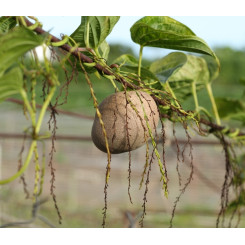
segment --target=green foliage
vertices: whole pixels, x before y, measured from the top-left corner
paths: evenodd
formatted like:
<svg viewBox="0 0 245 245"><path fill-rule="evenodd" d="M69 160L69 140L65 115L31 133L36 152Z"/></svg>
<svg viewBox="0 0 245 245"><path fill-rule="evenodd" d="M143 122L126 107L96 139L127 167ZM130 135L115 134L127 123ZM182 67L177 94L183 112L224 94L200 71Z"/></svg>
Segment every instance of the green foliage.
<svg viewBox="0 0 245 245"><path fill-rule="evenodd" d="M244 126L245 124L245 103L242 101L236 99L226 98L216 98L215 101L216 99L217 106L220 113L220 117L226 119L239 121L243 123Z"/></svg>
<svg viewBox="0 0 245 245"><path fill-rule="evenodd" d="M16 67L7 72L1 77L0 78L0 102L11 96L12 96L20 92L22 88L23 84L23 77L21 69L18 67Z"/></svg>
<svg viewBox="0 0 245 245"><path fill-rule="evenodd" d="M17 61L19 57L20 57L30 50L42 44L44 39L44 37L39 35L37 35L32 31L28 30L27 28L21 27L17 27L13 30L12 30L5 34L1 34L0 37L0 77L3 75L4 71Z"/></svg>
<svg viewBox="0 0 245 245"><path fill-rule="evenodd" d="M137 74L138 68L138 61L134 56L127 54L123 54L115 60L114 59L113 63L118 63L122 65L122 68L126 68L121 70L125 70L134 74ZM153 73L147 68L145 67L141 67L141 79L144 80L153 80L157 81L158 80L157 76Z"/></svg>
<svg viewBox="0 0 245 245"><path fill-rule="evenodd" d="M133 56L134 54L134 53L131 47L125 45L117 44L110 44L110 54L108 58L108 62L109 64L114 63L114 59L115 60L120 56L124 54L128 54Z"/></svg>
<svg viewBox="0 0 245 245"><path fill-rule="evenodd" d="M245 50L237 50L227 47L221 47L215 49L216 55L219 57L221 65L221 71L222 71L217 79L217 82L224 85L229 84L234 84L239 85L241 77L245 77L245 71L244 67L245 61Z"/></svg>
<svg viewBox="0 0 245 245"><path fill-rule="evenodd" d="M165 16L148 16L142 18L133 25L130 30L131 32L131 37L133 41L143 46L155 47L187 51L209 55L215 58L217 62L219 62L217 57L213 51L208 46L205 41L195 35L188 27L181 23L169 17Z"/></svg>
<svg viewBox="0 0 245 245"><path fill-rule="evenodd" d="M240 79L240 83L245 86L245 78L243 77L241 78Z"/></svg>
<svg viewBox="0 0 245 245"><path fill-rule="evenodd" d="M203 88L204 88L205 84L209 82L209 72L208 67L206 62L203 58L191 55L187 55L187 62L174 74L168 80L171 87L175 93L178 99L181 100L186 99L186 97L191 95L192 93L192 83L195 82L197 91Z"/></svg>
<svg viewBox="0 0 245 245"><path fill-rule="evenodd" d="M30 50L42 44L44 37L36 35L36 34L26 28L22 27L17 27L13 30L7 31L9 29L13 28L16 23L15 18L10 18L2 17L0 20L0 27L3 32L3 29L6 33L0 34L0 101L5 99L20 92L22 88L23 84L23 77L21 69L18 67L10 68L17 62L20 57Z"/></svg>
<svg viewBox="0 0 245 245"><path fill-rule="evenodd" d="M105 59L106 61L108 58L108 56L110 51L110 47L108 43L104 40L99 47L99 53L101 53L101 57Z"/></svg>
<svg viewBox="0 0 245 245"><path fill-rule="evenodd" d="M71 37L78 43L80 47L84 47L97 48L101 45L106 38L111 32L113 28L119 19L121 17L111 16L83 16L81 19L81 23L77 29L71 34Z"/></svg>
<svg viewBox="0 0 245 245"><path fill-rule="evenodd" d="M33 194L34 198L41 193L42 185L39 174L40 167L37 146L43 138L49 137L41 134L41 126L47 109L51 109L50 126L53 122L51 158L49 164L51 168L51 192L60 221L61 217L57 204L54 192L54 184L55 176L52 164L56 131L56 107L66 103L70 88L76 91L76 96L83 96L72 83L75 76L78 81L86 82L88 86L83 100L88 101L91 93L93 104L100 121L105 139L107 139L103 121L98 106L98 98L102 100L107 86L103 84L104 79L109 79L113 86L108 93L119 90L115 82L120 82L124 91L141 89L152 95L158 106L162 124L163 141L165 141L164 121L180 122L185 130L187 142L182 151L177 152L184 158L185 149L190 147L191 173L174 204L173 215L178 201L191 181L193 173L193 160L191 138L188 132L190 126L201 135L212 134L218 138L225 152L226 174L221 197L222 208L218 218L223 215L227 207L230 182L236 190L241 192L230 206L244 205L244 167L237 158L232 144L243 144L244 135L240 131L224 127L219 118L230 120L236 120L245 124L245 105L243 99L245 98L244 81L240 63L244 57L240 52L234 59L234 65L240 72L236 78L241 84L243 97L237 98L231 98L225 97L214 99L211 85L218 83L220 69L219 61L216 55L202 39L198 37L185 25L169 17L156 16L142 18L131 27L131 34L132 40L140 45L139 59L135 57L130 50L125 54L118 53L117 57L113 62L120 65L108 66L110 48L106 40L120 17L106 16L86 16L81 18L81 24L72 34L64 53L57 55L57 59L61 65L58 69L45 55L43 63L39 61L33 49L42 44L44 55L47 45L52 45L49 39L42 35L38 35L33 31L40 22L36 21L36 26L26 27L31 24L25 23L25 18L0 17L0 101L20 93L22 98L26 114L31 120L31 125L26 132L31 137L32 141L25 159L24 163L16 174L4 180L0 180L0 184L6 184L21 176L26 170L33 157L35 164L35 186ZM167 194L167 170L165 164L161 164L156 141L153 134L147 125L152 141L153 151L150 159L148 144L146 152L145 174L147 169L147 180L145 186L143 218L145 214L146 195L148 188L150 167L156 155L162 175L165 190ZM162 58L147 64L143 60L143 50L145 46L187 51L202 54L202 56L196 56L179 52L173 52ZM105 200L103 227L105 223L107 205L107 189L110 172L111 157L109 147L107 147L108 162L107 166L104 191ZM198 90L206 88L214 116L210 114L208 106L200 106ZM189 98L193 99L195 107L192 111L183 107L182 102ZM24 57L29 50L32 55L29 59L28 65ZM92 58L90 60L78 55L78 51ZM36 108L40 99L42 104L40 112ZM99 91L95 93L94 87L97 83ZM103 79L95 81L95 74ZM146 113L140 123L147 119ZM63 74L61 78L59 72L62 68ZM66 81L61 86L59 81ZM230 50L225 50L229 55L231 54ZM62 103L58 100L64 96ZM208 128L202 129L203 124ZM202 118L204 111L206 118ZM83 73L78 75L77 70ZM233 84L232 77L229 82ZM42 80L42 88L39 84ZM60 91L56 90L60 85ZM91 77L89 73L94 73ZM131 172L129 163L129 173Z"/></svg>
<svg viewBox="0 0 245 245"><path fill-rule="evenodd" d="M105 39L111 32L113 28L118 21L120 17L112 16L82 16L81 19L81 23L78 27L70 36L77 44L80 47L87 48L88 52L83 53L94 60L96 54L97 58L102 58L106 60L108 59L109 51L110 53L110 48L108 44ZM96 72L96 69L88 64L86 67L86 64L84 68L88 73L92 73ZM83 72L80 66L79 61L76 68ZM74 63L75 59L74 57L71 57L72 63ZM94 49L94 51L91 51L90 48ZM71 63L67 63L69 67ZM103 63L102 59L99 61Z"/></svg>
<svg viewBox="0 0 245 245"><path fill-rule="evenodd" d="M245 193L243 190L238 197L234 200L233 200L229 203L228 210L231 211L235 209L236 209L241 206L245 206Z"/></svg>
<svg viewBox="0 0 245 245"><path fill-rule="evenodd" d="M163 58L156 61L151 64L149 69L152 72L157 75L158 80L164 83L176 72L187 62L187 57L184 53L178 52L173 52L164 57Z"/></svg>
<svg viewBox="0 0 245 245"><path fill-rule="evenodd" d="M208 56L205 55L201 57L206 61L209 72L209 82L211 82L215 80L219 75L220 74L219 67L217 63L218 62L213 61L215 60L209 56Z"/></svg>
<svg viewBox="0 0 245 245"><path fill-rule="evenodd" d="M3 33L8 32L8 31L16 26L16 18L14 17L7 17L4 16L0 17L0 33Z"/></svg>

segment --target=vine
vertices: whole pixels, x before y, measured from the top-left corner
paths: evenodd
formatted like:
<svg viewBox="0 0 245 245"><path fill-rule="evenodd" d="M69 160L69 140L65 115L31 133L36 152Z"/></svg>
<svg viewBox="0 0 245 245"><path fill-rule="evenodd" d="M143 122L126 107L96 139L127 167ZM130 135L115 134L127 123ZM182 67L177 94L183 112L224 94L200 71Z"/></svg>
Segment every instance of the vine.
<svg viewBox="0 0 245 245"><path fill-rule="evenodd" d="M51 137L52 143L48 163L51 175L50 186L50 191L60 224L62 219L55 192L55 174L54 159L57 124L58 107L68 102L69 92L69 85L76 79L79 72L84 76L90 91L96 115L103 133L107 158L107 162L105 175L103 216L102 226L105 227L108 207L108 191L111 168L111 156L116 135L116 125L118 117L115 111L112 129L112 148L110 144L110 138L99 105L90 76L91 72L98 77L103 77L108 80L115 90L115 94L123 92L125 99L125 142L128 149L128 191L129 201L133 204L130 192L132 173L132 147L130 140L132 130L129 126L131 118L128 114L132 111L140 122L143 132L144 143L146 147L145 160L139 188L145 183L145 188L142 207L143 211L140 222L142 228L146 211L146 204L152 164L157 161L161 176L160 180L166 199L169 195L168 184L169 179L167 168L165 147L166 135L164 121L169 120L173 126L172 133L176 147L177 162L176 167L180 191L174 202L170 222L172 228L177 205L193 178L195 166L194 167L193 149L189 129L192 129L201 136L215 135L223 148L225 159L225 173L224 180L221 190L221 205L216 222L216 226L225 226L226 215L232 210L228 224L231 228L233 219L237 214L237 227L241 217L241 210L244 205L244 181L241 176L244 170L239 164L239 158L234 148L238 145L244 145L245 134L238 128L233 129L223 125L222 117L212 91L211 83L220 69L220 63L215 53L198 37L182 24L168 17L145 17L134 24L130 30L132 39L136 43L140 45L139 59L125 55L118 58L120 64L115 63L107 65L108 53L108 45L105 40L118 20L118 17L84 17L78 27L71 36L64 35L59 39L43 30L41 24L36 17L14 17L15 25L8 32L0 35L0 45L8 44L11 39L16 38L12 48L19 51L6 64L0 60L0 81L9 94L18 94L22 97L23 112L31 122L31 126L24 131L23 142L19 157L18 171L12 176L4 180L0 180L0 184L7 184L20 177L27 199L30 196L24 174L33 158L35 168L34 179L33 202L38 204L38 197L42 194L46 160L44 138ZM143 50L145 46L191 51L207 55L213 58L212 68L202 57L196 58L179 52L175 52L153 63L148 68L143 65ZM213 114L199 104L197 89L206 88L212 106ZM189 147L190 173L185 184L183 182L179 165L186 161L185 154ZM176 134L175 124L179 124L185 129L186 141L181 151ZM46 112L50 110L50 116L48 124L51 135L42 135L41 130ZM183 109L182 104L184 98L192 95L195 107L194 111ZM58 61L65 75L66 81L61 84L54 66L54 60ZM159 114L161 126L162 154L159 150L157 123L154 118L157 112ZM37 85L43 81L42 91L43 104L38 106L36 93ZM143 117L129 95L129 91L135 91L143 113ZM145 92L152 97L157 106L157 111L153 110L148 99L140 92ZM39 61L35 48L41 45L43 49L43 64ZM31 55L30 70L23 57L28 51ZM171 29L173 37L169 40L164 25ZM46 53L47 47L51 49L52 57L49 61ZM30 147L26 149L26 139L27 135L32 141ZM232 187L235 194L235 200L230 200L230 193ZM190 70L191 62L195 62L196 70ZM0 99L8 99L5 94L1 95L0 88ZM42 145L42 154L40 155L38 149L38 145ZM9 85L8 79L19 83ZM149 108L150 113L147 114L144 100ZM22 159L25 149L27 153L24 162ZM153 128L149 122L149 118L153 118ZM0 56L5 54L0 46ZM97 28L97 34L93 33L93 28ZM34 25L29 19L35 20ZM184 43L181 38L187 38ZM150 145L153 149L150 155ZM145 35L138 35L139 31ZM63 94L63 101L59 102ZM202 62L201 68L197 65ZM39 114L36 108L40 108Z"/></svg>

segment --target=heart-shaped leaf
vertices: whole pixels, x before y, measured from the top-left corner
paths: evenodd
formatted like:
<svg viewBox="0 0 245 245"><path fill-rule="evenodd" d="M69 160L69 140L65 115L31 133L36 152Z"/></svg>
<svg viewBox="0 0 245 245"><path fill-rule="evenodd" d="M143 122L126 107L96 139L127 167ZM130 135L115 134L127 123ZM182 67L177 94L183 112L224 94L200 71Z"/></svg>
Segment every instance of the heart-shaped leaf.
<svg viewBox="0 0 245 245"><path fill-rule="evenodd" d="M0 101L2 101L7 98L11 96L20 92L22 88L23 84L23 77L21 69L19 67L15 67L9 71L1 77L0 78Z"/></svg>
<svg viewBox="0 0 245 245"><path fill-rule="evenodd" d="M77 29L71 34L71 37L78 43L80 47L83 47L98 48L106 38L111 32L113 28L118 21L120 17L116 16L83 16L81 19L81 23Z"/></svg>
<svg viewBox="0 0 245 245"><path fill-rule="evenodd" d="M3 34L0 35L0 77L3 75L4 71L14 63L18 60L17 59L28 51L42 44L44 37L40 35L36 35L34 32L23 27L17 27L12 32L12 30L7 33Z"/></svg>
<svg viewBox="0 0 245 245"><path fill-rule="evenodd" d="M179 52L173 52L162 58L154 62L150 65L150 71L154 73L161 82L166 82L169 78L171 76L184 65L187 61L187 55L183 53Z"/></svg>
<svg viewBox="0 0 245 245"><path fill-rule="evenodd" d="M146 16L136 22L130 29L131 33L131 37L133 41L143 46L155 47L187 51L209 55L215 58L218 64L219 64L218 58L205 41L195 35L188 27L181 23L169 17L165 16Z"/></svg>
<svg viewBox="0 0 245 245"><path fill-rule="evenodd" d="M2 16L1 18L0 16L0 33L3 33L8 31L16 26L16 18L11 16L11 17Z"/></svg>

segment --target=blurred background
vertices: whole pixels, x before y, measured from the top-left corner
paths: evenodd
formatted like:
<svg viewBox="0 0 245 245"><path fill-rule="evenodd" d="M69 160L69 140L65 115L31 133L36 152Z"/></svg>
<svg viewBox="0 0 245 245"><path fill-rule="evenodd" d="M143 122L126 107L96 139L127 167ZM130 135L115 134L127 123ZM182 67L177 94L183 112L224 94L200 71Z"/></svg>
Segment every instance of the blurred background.
<svg viewBox="0 0 245 245"><path fill-rule="evenodd" d="M104 185L107 156L96 148L90 139L90 134L95 111L88 86L83 76L80 75L70 83L67 103L59 107L60 111L57 117L57 138L55 144L54 162L56 171L55 192L63 220L62 225L58 224L58 219L50 193L50 170L48 166L49 154L52 144L51 140L45 140L45 149L47 161L46 172L42 197L46 201L38 208L38 215L43 218L36 217L34 221L15 227L101 227L102 221L102 209L104 205ZM211 137L204 139L191 132L195 168L193 180L178 204L173 222L173 227L215 227L220 205L220 197L225 171L224 154L216 139ZM172 16L188 26L200 37L204 39L215 52L220 60L221 66L220 76L213 82L213 93L217 97L241 98L243 89L240 81L245 78L245 29L241 28L241 23L245 23L245 17L176 17ZM145 161L145 146L132 152L131 193L133 204L130 203L127 191L128 187L128 153L112 156L111 177L109 181L108 196L107 227L138 227L139 220L142 213L142 206L145 187L139 190L139 185ZM176 168L177 164L176 147L172 133L173 128L171 123L166 122L165 126L167 139L165 146L167 168L169 179L169 199L165 198L161 188L160 175L157 162L153 163L147 197L146 212L144 227L169 227L173 206L180 189L178 175ZM0 104L0 179L10 176L16 172L20 153L23 142L23 130L29 126L30 122L26 120L20 105L6 101ZM8 185L0 186L0 225L11 222L18 222L27 221L32 218L32 199L26 199L22 183L17 180ZM125 53L137 56L139 47L130 40L130 28L140 17L123 16L107 40L110 45L109 65L115 58ZM38 17L43 24L44 29L59 37L60 33L71 34L80 23L80 17ZM91 76L95 92L99 102L114 91L110 83L106 80ZM171 52L171 50L162 50L155 48L147 48L144 52L144 63L147 64ZM187 152L185 163L179 163L179 168L182 179L182 186L186 181L190 172L189 160ZM31 195L34 184L34 163L25 172L27 187ZM182 150L186 140L184 130L176 125L176 135ZM211 112L211 107L205 91L198 92L200 105L208 105ZM45 116L42 132L48 131L49 114ZM193 101L191 97L185 102L184 107L193 110ZM66 81L63 71L58 65L56 68L59 73L60 81ZM239 227L245 227L245 220L243 216ZM27 138L26 147L30 143ZM234 126L241 126L234 122Z"/></svg>

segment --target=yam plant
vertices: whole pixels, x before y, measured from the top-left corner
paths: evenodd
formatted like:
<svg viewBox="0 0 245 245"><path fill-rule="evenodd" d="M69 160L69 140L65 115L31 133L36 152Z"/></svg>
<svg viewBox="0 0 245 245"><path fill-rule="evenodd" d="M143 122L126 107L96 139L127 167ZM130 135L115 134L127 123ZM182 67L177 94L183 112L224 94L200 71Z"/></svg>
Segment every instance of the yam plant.
<svg viewBox="0 0 245 245"><path fill-rule="evenodd" d="M47 162L51 173L51 194L58 217L61 223L62 217L54 190L56 173L53 164L53 158L55 150L56 123L59 119L56 112L59 106L65 103L69 103L69 85L75 81L79 73L83 75L89 87L95 112L95 119L91 131L92 139L97 148L107 154L104 188L104 207L102 213L102 226L106 228L106 216L109 211L107 198L110 193L108 188L110 184L110 171L113 166L110 155L128 152L128 195L131 202L130 188L131 184L131 155L135 149L145 145L145 161L142 165L142 177L138 187L144 188L141 219L140 223L143 228L147 207L148 185L150 181L150 172L154 161L156 162L160 173L159 183L166 198L169 192L168 185L167 165L165 159L165 123L169 120L173 125L173 135L175 139L177 150L176 157L180 163L186 151L191 162L190 175L186 182L180 186L180 191L172 208L172 217L170 221L170 228L174 223L174 216L177 205L192 179L195 169L192 151L191 131L203 137L215 136L222 146L225 160L225 173L223 185L220 191L220 210L217 216L216 227L224 226L228 223L237 227L245 204L245 167L245 153L244 149L245 135L239 128L230 128L229 120L237 120L241 125L245 125L245 108L244 97L239 100L234 100L227 98L213 98L212 84L218 76L221 68L219 60L214 52L202 38L197 36L192 30L183 24L169 17L164 16L144 17L137 21L130 29L132 41L139 45L139 57L124 54L108 65L108 58L110 54L110 48L106 40L120 18L115 16L82 16L80 24L70 36L64 34L61 39L50 34L35 17L12 16L0 18L0 101L4 101L17 94L22 97L23 111L27 119L26 129L23 133L23 138L31 137L32 141L29 147L24 140L22 152L26 152L25 158L21 155L17 172L12 176L0 180L0 185L5 185L20 178L25 186L24 174L30 164L35 164L35 170L33 174L35 179L32 195L33 203L37 203L42 193L46 162ZM105 78L113 87L115 92L99 104L93 86L93 82L90 78L92 74ZM142 60L145 47L173 50L167 55L145 67ZM182 126L185 132L187 141L182 150L179 146L174 127L177 124ZM199 104L198 91L206 90L212 106L211 112L206 106ZM44 139L52 137L52 146L50 150L49 159L45 159L45 146L41 155L37 146L44 146ZM50 134L42 133L43 118L46 113L50 113ZM55 60L60 64L66 77L66 81L60 81L53 62ZM38 83L42 83L42 95L43 103L38 110L36 93ZM181 107L183 103L189 97L193 97L196 109L192 110ZM41 46L43 50L44 60L40 61L37 56L36 48ZM46 56L47 48L51 51L51 59ZM161 126L161 135L156 129ZM26 59L27 54L30 59Z"/></svg>

